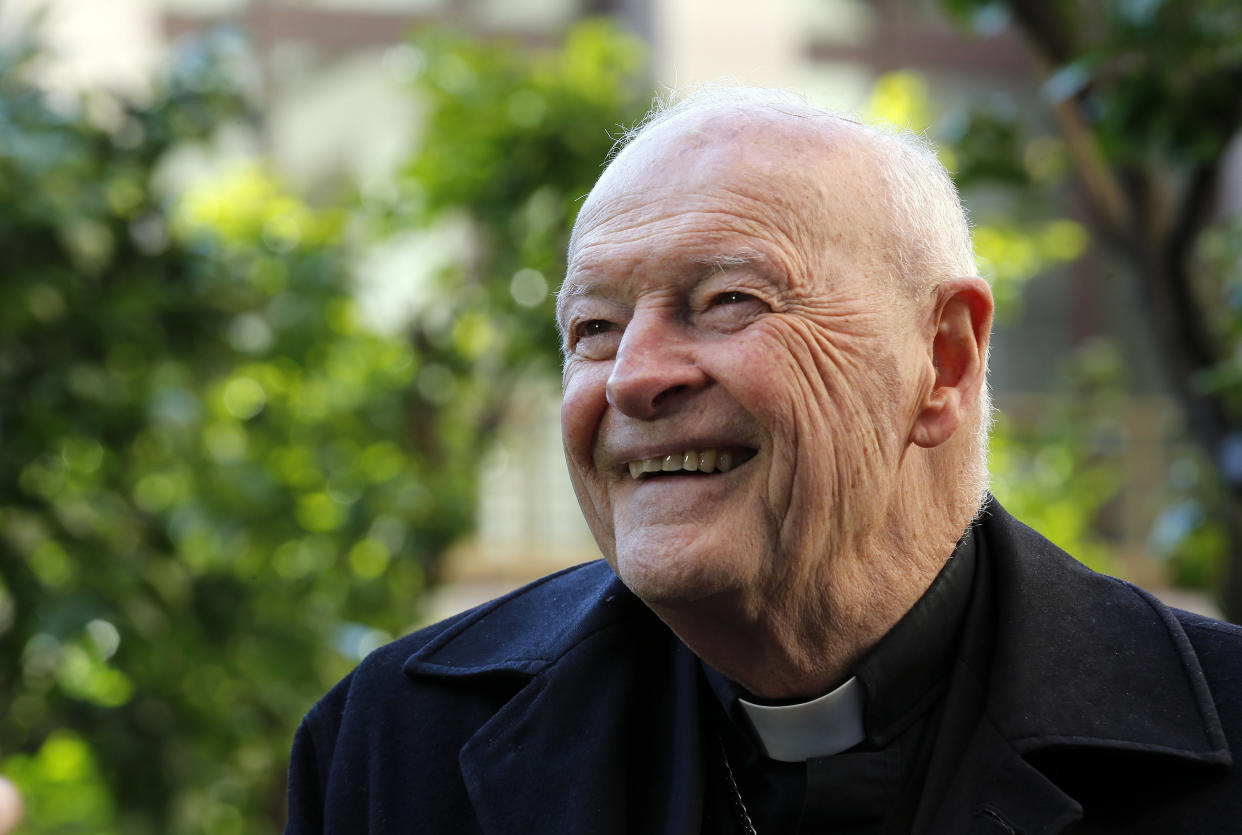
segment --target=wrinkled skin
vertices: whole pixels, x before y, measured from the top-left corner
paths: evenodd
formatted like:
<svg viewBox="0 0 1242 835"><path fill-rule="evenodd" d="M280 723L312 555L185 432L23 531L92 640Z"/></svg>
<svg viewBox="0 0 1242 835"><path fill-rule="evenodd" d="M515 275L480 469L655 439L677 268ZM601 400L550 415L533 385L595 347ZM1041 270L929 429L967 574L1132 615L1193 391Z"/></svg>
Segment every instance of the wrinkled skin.
<svg viewBox="0 0 1242 835"><path fill-rule="evenodd" d="M901 299L884 258L892 231L874 186L876 160L849 130L769 116L660 126L626 150L605 173L586 202L576 228L558 316L566 339L562 425L571 478L596 541L620 578L706 660L762 696L817 695L842 678L849 665L913 603L949 553L938 537L939 558L925 559L895 519L926 523L912 485L928 482L919 423L938 386L932 342L938 326L934 299L924 305ZM627 461L710 447L753 450L753 457L726 473L633 479Z"/></svg>

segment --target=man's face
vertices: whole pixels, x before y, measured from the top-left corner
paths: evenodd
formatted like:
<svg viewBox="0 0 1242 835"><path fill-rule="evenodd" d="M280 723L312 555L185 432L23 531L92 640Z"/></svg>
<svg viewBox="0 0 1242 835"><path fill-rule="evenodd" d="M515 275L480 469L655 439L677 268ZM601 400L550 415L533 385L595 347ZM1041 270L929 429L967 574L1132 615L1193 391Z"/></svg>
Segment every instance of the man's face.
<svg viewBox="0 0 1242 835"><path fill-rule="evenodd" d="M870 552L895 499L895 477L906 443L915 395L904 371L918 348L895 337L906 308L893 306L883 227L871 181L873 166L848 137L809 136L796 125L785 134L743 125L724 137L670 125L664 126L619 157L590 195L577 226L559 315L567 346L562 423L569 470L582 508L605 557L628 586L655 608L718 596L755 613L803 589L863 581L862 557Z"/></svg>

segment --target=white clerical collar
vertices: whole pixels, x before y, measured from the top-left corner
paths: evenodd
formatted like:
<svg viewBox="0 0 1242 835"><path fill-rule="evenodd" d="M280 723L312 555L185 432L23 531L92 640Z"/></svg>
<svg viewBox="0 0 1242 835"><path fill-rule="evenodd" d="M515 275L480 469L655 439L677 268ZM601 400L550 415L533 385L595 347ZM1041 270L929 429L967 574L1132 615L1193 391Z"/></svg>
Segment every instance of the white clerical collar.
<svg viewBox="0 0 1242 835"><path fill-rule="evenodd" d="M755 704L739 698L739 702L759 736L769 757L778 761L801 762L814 758L830 756L853 747L864 739L863 713L864 707L864 691L856 677L852 677L836 689L813 700L792 705L770 706Z"/></svg>

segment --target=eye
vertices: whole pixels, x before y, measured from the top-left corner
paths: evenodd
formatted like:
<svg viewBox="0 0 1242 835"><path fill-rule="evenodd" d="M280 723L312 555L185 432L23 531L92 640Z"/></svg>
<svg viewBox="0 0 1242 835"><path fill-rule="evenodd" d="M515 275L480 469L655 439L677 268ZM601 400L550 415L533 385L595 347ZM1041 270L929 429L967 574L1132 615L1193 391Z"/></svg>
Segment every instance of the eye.
<svg viewBox="0 0 1242 835"><path fill-rule="evenodd" d="M748 292L736 290L727 290L708 296L697 314L697 321L704 328L725 333L733 332L742 329L769 310L769 306L759 297Z"/></svg>
<svg viewBox="0 0 1242 835"><path fill-rule="evenodd" d="M737 291L729 291L715 296L711 301L711 305L730 305L755 300L755 297L749 294Z"/></svg>
<svg viewBox="0 0 1242 835"><path fill-rule="evenodd" d="M577 334L578 338L586 338L603 334L611 331L615 328L615 324L606 320L594 319L581 323L577 328Z"/></svg>
<svg viewBox="0 0 1242 835"><path fill-rule="evenodd" d="M614 353L623 327L615 322L605 319L586 319L572 326L568 347L569 352L583 359L606 359Z"/></svg>

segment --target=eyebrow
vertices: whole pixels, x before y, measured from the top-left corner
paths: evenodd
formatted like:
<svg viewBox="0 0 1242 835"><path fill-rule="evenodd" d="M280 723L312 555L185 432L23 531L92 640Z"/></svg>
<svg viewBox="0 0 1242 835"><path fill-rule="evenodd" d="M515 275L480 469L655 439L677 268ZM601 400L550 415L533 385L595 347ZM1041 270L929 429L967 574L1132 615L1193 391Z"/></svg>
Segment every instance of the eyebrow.
<svg viewBox="0 0 1242 835"><path fill-rule="evenodd" d="M759 250L749 247L742 247L729 254L720 253L692 259L689 263L700 268L700 275L697 281L702 281L714 274L733 268L757 265L767 263L767 259ZM572 298L597 294L596 286L591 282L575 282L566 278L557 294L556 312L558 331L561 326L561 320L565 307Z"/></svg>
<svg viewBox="0 0 1242 835"><path fill-rule="evenodd" d="M558 292L558 296L577 296L587 294L591 292L591 288L589 285L570 281L568 279L563 282L561 289Z"/></svg>
<svg viewBox="0 0 1242 835"><path fill-rule="evenodd" d="M576 282L565 279L556 295L555 312L555 322L558 333L564 340L563 318L566 307L570 298L589 294L593 291L589 285Z"/></svg>
<svg viewBox="0 0 1242 835"><path fill-rule="evenodd" d="M754 265L765 260L757 250L748 247L737 251L737 254L719 254L695 261L714 272L721 272L728 268Z"/></svg>

